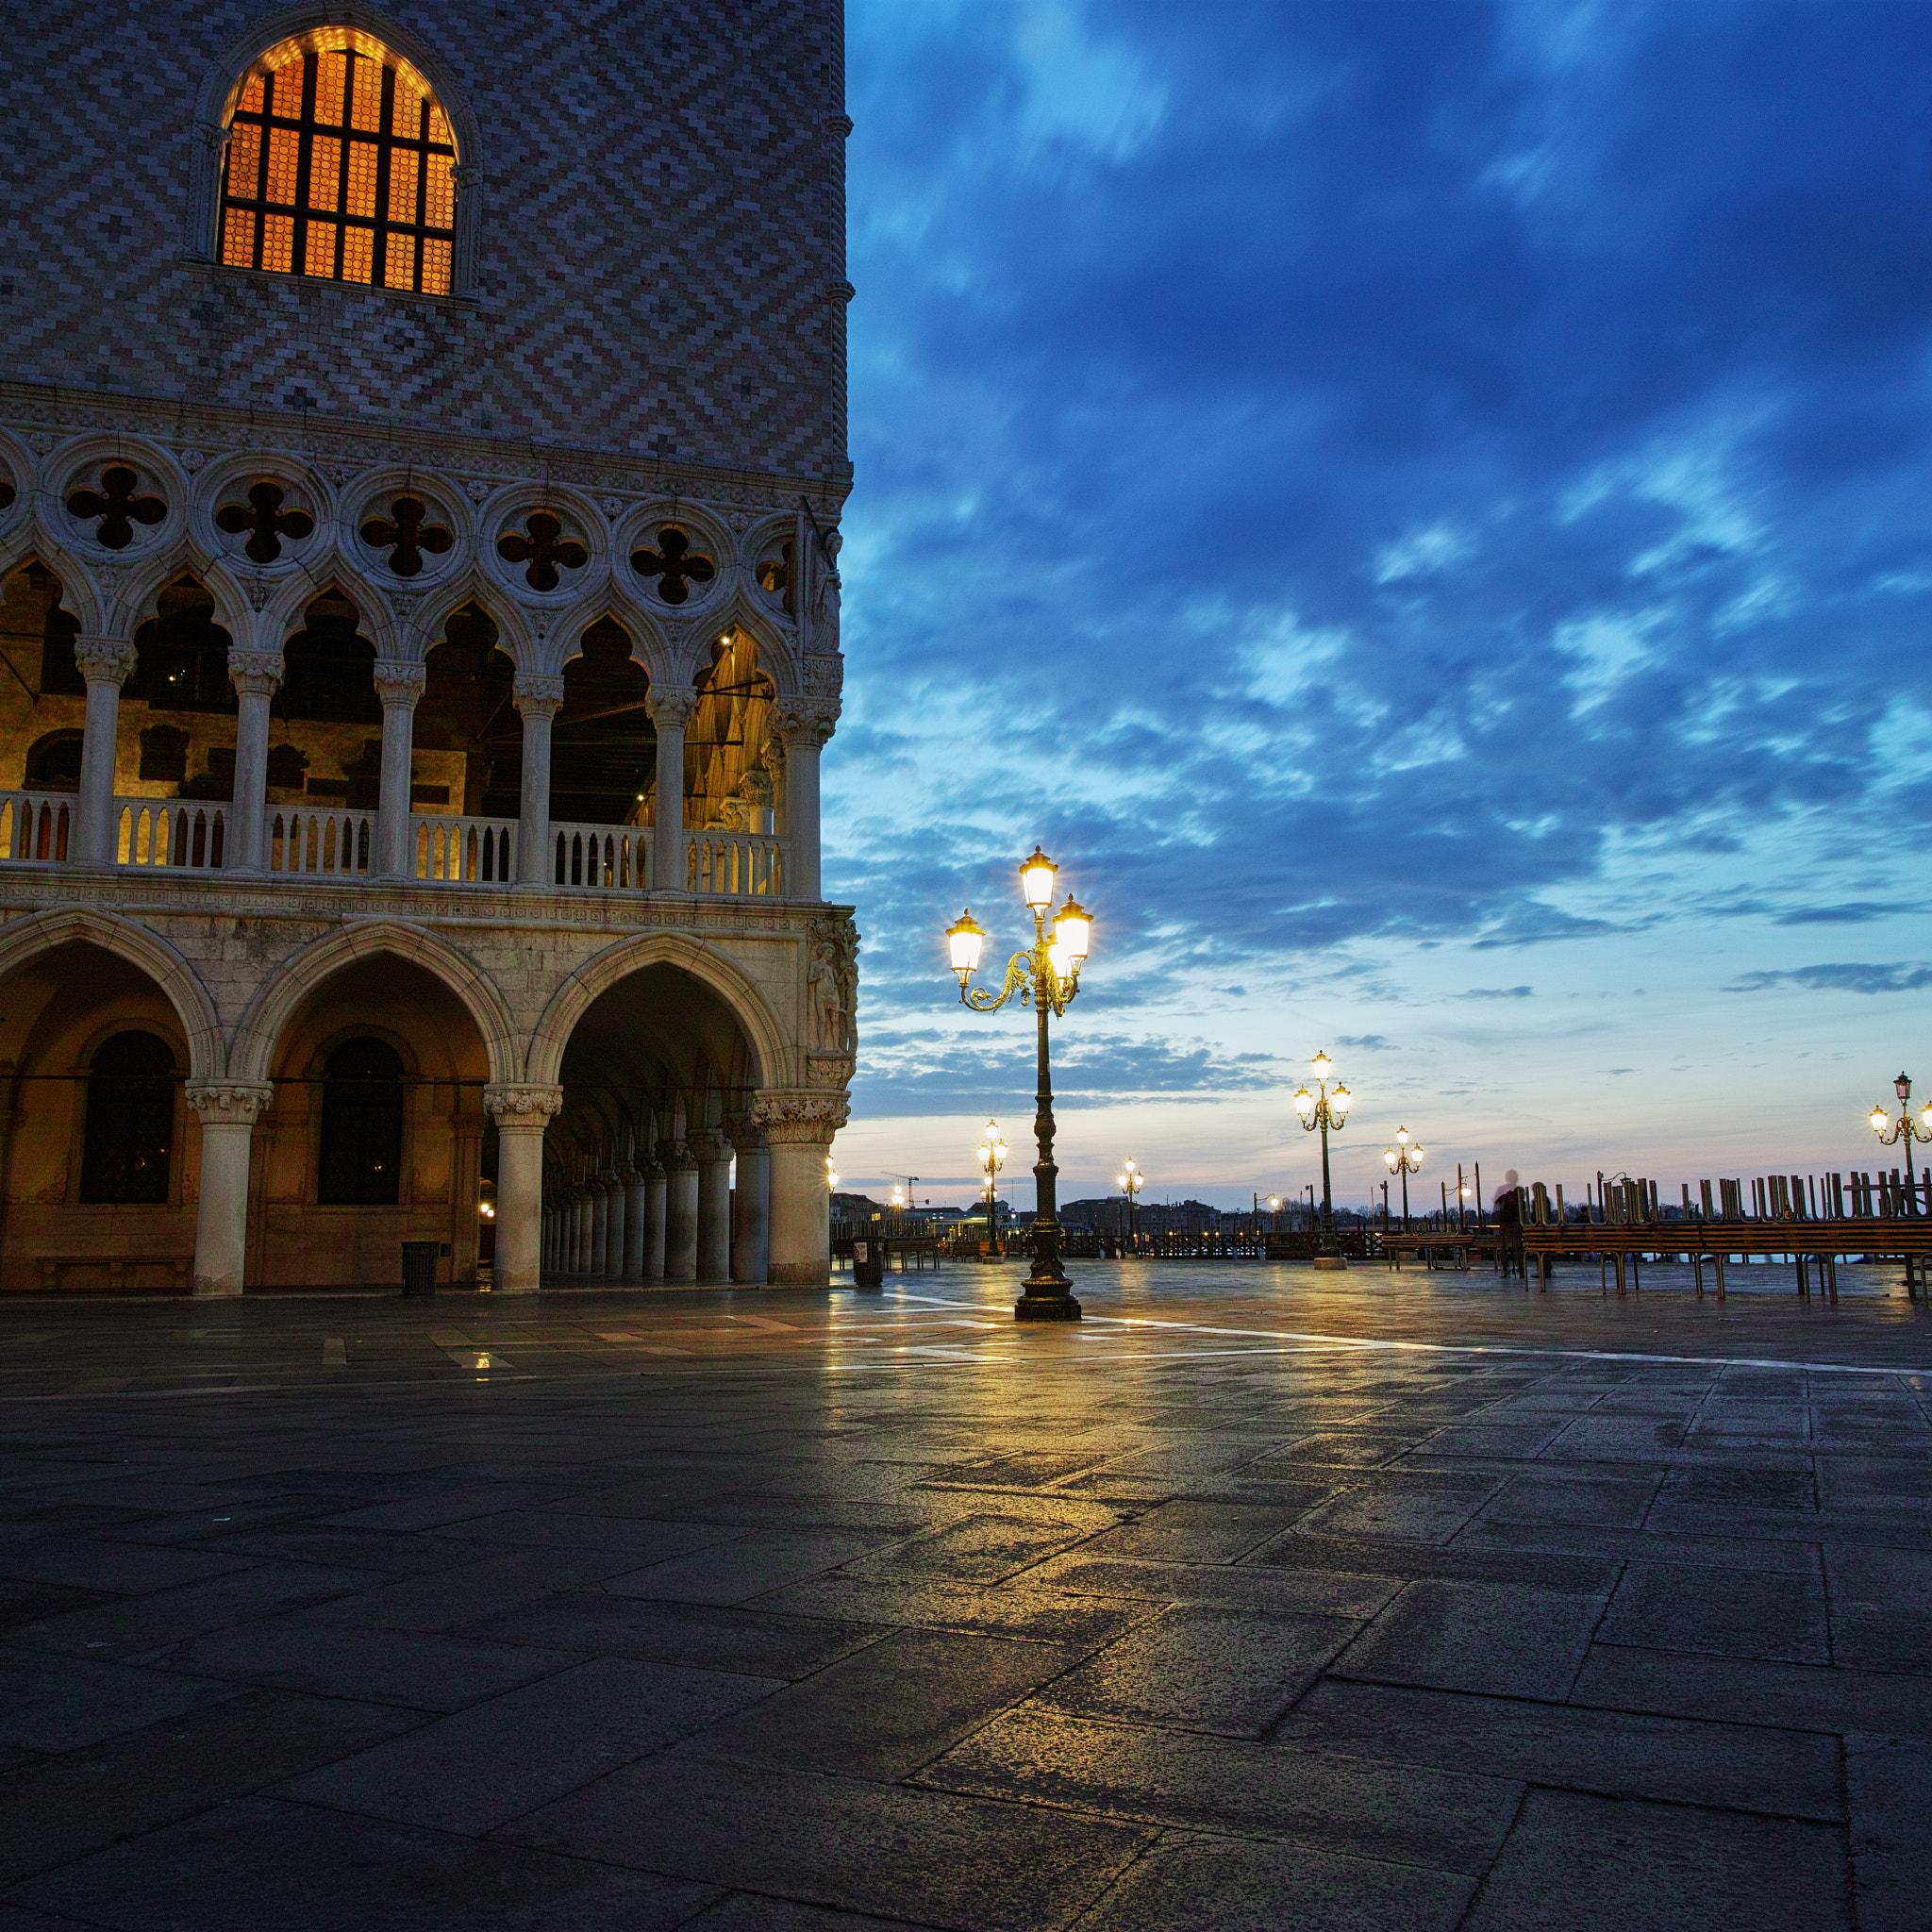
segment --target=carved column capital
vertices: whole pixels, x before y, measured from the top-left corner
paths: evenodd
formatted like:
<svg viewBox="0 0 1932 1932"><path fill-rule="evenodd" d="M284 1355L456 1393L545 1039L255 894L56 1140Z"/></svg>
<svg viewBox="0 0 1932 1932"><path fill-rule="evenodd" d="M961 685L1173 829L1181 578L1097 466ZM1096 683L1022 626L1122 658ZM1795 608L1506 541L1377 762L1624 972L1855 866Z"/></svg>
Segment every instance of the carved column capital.
<svg viewBox="0 0 1932 1932"><path fill-rule="evenodd" d="M716 1162L729 1158L730 1145L724 1133L714 1128L708 1128L688 1136L688 1143L694 1158L701 1163Z"/></svg>
<svg viewBox="0 0 1932 1932"><path fill-rule="evenodd" d="M774 706L771 714L773 728L789 749L797 746L816 751L822 749L834 733L841 709L838 698L781 697Z"/></svg>
<svg viewBox="0 0 1932 1932"><path fill-rule="evenodd" d="M119 637L83 633L75 636L74 647L76 663L87 682L108 681L118 687L131 675L138 660L134 643Z"/></svg>
<svg viewBox="0 0 1932 1932"><path fill-rule="evenodd" d="M780 1091L761 1095L754 1105L753 1116L771 1143L829 1145L836 1133L849 1121L849 1096L842 1092Z"/></svg>
<svg viewBox="0 0 1932 1932"><path fill-rule="evenodd" d="M560 1110L563 1097L561 1086L514 1085L493 1085L485 1087L483 1100L485 1109L497 1125L499 1132L542 1132L550 1118Z"/></svg>
<svg viewBox="0 0 1932 1932"><path fill-rule="evenodd" d="M665 1140L658 1143L658 1159L667 1175L675 1173L691 1173L695 1171L696 1163L688 1145L683 1141Z"/></svg>
<svg viewBox="0 0 1932 1932"><path fill-rule="evenodd" d="M372 668L373 679L379 698L385 708L414 708L426 687L426 666L420 662L405 660L377 660Z"/></svg>
<svg viewBox="0 0 1932 1932"><path fill-rule="evenodd" d="M284 672L284 659L280 650L231 649L226 657L229 678L239 697L272 697L281 683Z"/></svg>
<svg viewBox="0 0 1932 1932"><path fill-rule="evenodd" d="M560 675L527 675L520 674L515 678L513 701L516 708L526 718L535 716L552 719L563 704L565 692L564 680Z"/></svg>
<svg viewBox="0 0 1932 1932"><path fill-rule="evenodd" d="M699 694L690 687L652 686L646 694L646 709L656 726L684 730L696 708Z"/></svg>
<svg viewBox="0 0 1932 1932"><path fill-rule="evenodd" d="M266 1083L210 1082L188 1084L184 1092L187 1102L205 1126L219 1124L252 1125L274 1100L274 1088Z"/></svg>
<svg viewBox="0 0 1932 1932"><path fill-rule="evenodd" d="M761 1151L766 1144L763 1127L753 1114L740 1114L727 1117L724 1124L724 1130L737 1152L741 1155Z"/></svg>

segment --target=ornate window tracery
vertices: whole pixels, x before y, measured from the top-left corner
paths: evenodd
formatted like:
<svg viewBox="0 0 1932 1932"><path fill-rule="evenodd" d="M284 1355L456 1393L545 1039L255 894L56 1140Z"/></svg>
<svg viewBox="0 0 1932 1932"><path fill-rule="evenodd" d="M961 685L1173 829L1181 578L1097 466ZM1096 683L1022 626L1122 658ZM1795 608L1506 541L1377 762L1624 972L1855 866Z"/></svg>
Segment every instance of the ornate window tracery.
<svg viewBox="0 0 1932 1932"><path fill-rule="evenodd" d="M247 76L232 117L222 183L221 260L230 265L436 294L450 293L456 219L456 148L447 114L411 70L356 48L293 51L286 61Z"/></svg>

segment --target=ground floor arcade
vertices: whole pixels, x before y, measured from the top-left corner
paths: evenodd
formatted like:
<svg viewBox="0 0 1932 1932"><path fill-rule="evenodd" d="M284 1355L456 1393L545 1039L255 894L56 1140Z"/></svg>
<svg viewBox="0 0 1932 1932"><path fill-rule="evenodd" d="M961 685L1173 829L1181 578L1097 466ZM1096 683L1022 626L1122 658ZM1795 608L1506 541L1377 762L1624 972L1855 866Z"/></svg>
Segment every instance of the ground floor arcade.
<svg viewBox="0 0 1932 1932"><path fill-rule="evenodd" d="M808 1284L827 1278L825 1151L843 1116L849 1053L825 1052L819 991L851 1000L851 974L824 974L824 958L851 958L850 925L836 909L659 906L617 915L517 888L467 894L461 916L360 888L350 915L324 890L261 883L136 904L131 881L105 874L85 897L51 871L29 903L0 906L0 1291L238 1291L396 1284L405 1241L437 1242L442 1282L528 1292L544 1277Z"/></svg>

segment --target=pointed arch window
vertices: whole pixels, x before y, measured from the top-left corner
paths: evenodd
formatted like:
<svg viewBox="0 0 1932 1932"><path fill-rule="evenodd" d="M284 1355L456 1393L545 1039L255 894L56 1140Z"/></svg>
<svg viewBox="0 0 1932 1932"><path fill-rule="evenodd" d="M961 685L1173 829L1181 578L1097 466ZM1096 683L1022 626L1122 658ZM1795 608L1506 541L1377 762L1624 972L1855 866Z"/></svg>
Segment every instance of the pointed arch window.
<svg viewBox="0 0 1932 1932"><path fill-rule="evenodd" d="M221 260L230 265L432 294L450 293L455 236L457 152L448 116L412 69L360 47L280 50L244 80L230 122L222 185Z"/></svg>

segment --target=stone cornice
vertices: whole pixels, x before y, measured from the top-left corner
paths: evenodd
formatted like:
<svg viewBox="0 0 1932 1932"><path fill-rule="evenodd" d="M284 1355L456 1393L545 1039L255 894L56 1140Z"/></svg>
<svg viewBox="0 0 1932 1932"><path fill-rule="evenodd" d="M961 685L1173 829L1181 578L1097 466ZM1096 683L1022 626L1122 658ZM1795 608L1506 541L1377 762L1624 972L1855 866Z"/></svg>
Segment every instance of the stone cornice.
<svg viewBox="0 0 1932 1932"><path fill-rule="evenodd" d="M404 463L496 484L543 477L583 488L650 499L675 494L719 505L741 504L750 508L795 508L800 494L808 496L822 521L836 522L852 484L850 464L836 477L809 477L730 469L669 458L305 413L242 409L210 402L154 397L0 380L0 419L24 433L46 429L63 437L106 430L146 436L172 446L202 452L282 450L323 465L349 465L356 469Z"/></svg>

